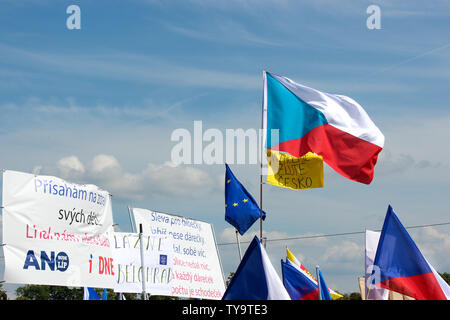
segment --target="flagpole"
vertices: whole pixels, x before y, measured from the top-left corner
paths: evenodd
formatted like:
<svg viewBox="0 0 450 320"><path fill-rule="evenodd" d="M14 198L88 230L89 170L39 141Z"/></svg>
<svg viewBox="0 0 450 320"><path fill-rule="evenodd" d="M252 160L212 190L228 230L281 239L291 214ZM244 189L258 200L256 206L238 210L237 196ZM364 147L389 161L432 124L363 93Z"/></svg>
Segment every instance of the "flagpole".
<svg viewBox="0 0 450 320"><path fill-rule="evenodd" d="M136 228L134 224L133 223L132 217L131 214L131 210L129 206L128 207L128 211L130 222L131 227L132 231L133 232L135 233L136 232Z"/></svg>
<svg viewBox="0 0 450 320"><path fill-rule="evenodd" d="M319 299L317 300L322 300L322 290L320 282L319 271L319 267L317 264L316 269L316 276L318 284L318 293Z"/></svg>
<svg viewBox="0 0 450 320"><path fill-rule="evenodd" d="M240 261L242 260L241 248L240 247L239 235L237 230L235 230L236 234L236 237L238 249Z"/></svg>
<svg viewBox="0 0 450 320"><path fill-rule="evenodd" d="M144 255L143 236L143 231L142 224L139 224L139 236L140 248L141 268L141 272L142 292L142 296L143 300L147 300L146 288L145 281L145 276L144 265L145 267L144 259Z"/></svg>
<svg viewBox="0 0 450 320"><path fill-rule="evenodd" d="M262 179L263 159L263 151L264 147L263 143L264 139L263 140L264 134L264 94L265 86L264 88L265 82L265 71L263 71L263 85L262 106L261 129L260 146L260 241L262 244L263 238L262 223L263 219L262 194Z"/></svg>

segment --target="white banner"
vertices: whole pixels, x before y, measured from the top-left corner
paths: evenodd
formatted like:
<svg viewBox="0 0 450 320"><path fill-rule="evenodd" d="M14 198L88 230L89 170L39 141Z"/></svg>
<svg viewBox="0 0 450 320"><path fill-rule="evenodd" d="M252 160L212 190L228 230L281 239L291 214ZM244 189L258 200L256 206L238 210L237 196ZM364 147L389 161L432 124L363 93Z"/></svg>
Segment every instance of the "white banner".
<svg viewBox="0 0 450 320"><path fill-rule="evenodd" d="M365 275L365 294L366 300L388 300L389 296L389 290L373 285L372 282L378 283L380 276L380 272L378 267L373 265L375 258L379 240L381 233L376 231L366 230L365 237L365 268L366 266Z"/></svg>
<svg viewBox="0 0 450 320"><path fill-rule="evenodd" d="M5 263L5 281L10 283L113 288L114 274L112 252L112 243L113 223L110 194L94 185L79 185L51 176L36 175L7 170L3 174L3 191L2 195L3 217L3 236Z"/></svg>
<svg viewBox="0 0 450 320"><path fill-rule="evenodd" d="M173 244L172 238L142 235L143 250L143 258L145 286L145 291L153 295L171 295L171 289L170 282L172 278ZM115 266L115 279L114 292L138 293L143 292L142 279L142 265L139 234L133 233L114 232L114 249L113 253Z"/></svg>
<svg viewBox="0 0 450 320"><path fill-rule="evenodd" d="M208 223L183 217L142 209L133 208L133 212L136 225L142 224L143 228L143 232L155 236L166 236L173 239L173 275L171 283L171 296L197 298L217 300L221 299L225 291L225 287L222 269L220 262L213 230L212 225Z"/></svg>

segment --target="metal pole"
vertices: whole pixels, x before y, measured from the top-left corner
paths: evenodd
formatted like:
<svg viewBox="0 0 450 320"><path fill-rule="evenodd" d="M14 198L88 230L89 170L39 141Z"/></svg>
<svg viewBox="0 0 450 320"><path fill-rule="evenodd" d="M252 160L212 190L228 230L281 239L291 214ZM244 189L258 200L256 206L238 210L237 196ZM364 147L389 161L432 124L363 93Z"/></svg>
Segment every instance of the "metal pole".
<svg viewBox="0 0 450 320"><path fill-rule="evenodd" d="M128 207L128 212L130 221L131 229L132 227L132 232L136 232L136 228L133 222L131 214L131 210L129 206Z"/></svg>
<svg viewBox="0 0 450 320"><path fill-rule="evenodd" d="M316 266L316 275L318 286L318 293L319 299L317 300L322 300L322 290L320 282L319 271L320 273L319 268L319 266Z"/></svg>
<svg viewBox="0 0 450 320"><path fill-rule="evenodd" d="M238 247L239 257L241 261L242 259L241 250L240 246L239 235L237 230L235 230L236 234L237 245Z"/></svg>
<svg viewBox="0 0 450 320"><path fill-rule="evenodd" d="M261 127L260 148L260 242L264 241L263 240L262 221L263 221L262 192L262 177L263 157L263 151L264 147L263 143L264 127L264 94L265 86L264 88L265 79L264 81L265 75L265 71L263 71L263 86L262 107Z"/></svg>
<svg viewBox="0 0 450 320"><path fill-rule="evenodd" d="M142 288L142 292L143 300L147 300L146 291L145 281L144 262L144 252L143 237L142 224L139 224L139 235L140 247L141 267L141 274Z"/></svg>

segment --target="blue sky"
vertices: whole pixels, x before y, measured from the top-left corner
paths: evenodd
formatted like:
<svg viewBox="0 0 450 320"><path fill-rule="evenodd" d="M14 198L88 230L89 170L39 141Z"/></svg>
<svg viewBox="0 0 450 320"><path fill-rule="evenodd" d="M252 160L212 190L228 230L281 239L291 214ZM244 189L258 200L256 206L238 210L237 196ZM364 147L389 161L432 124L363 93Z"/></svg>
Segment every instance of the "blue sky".
<svg viewBox="0 0 450 320"><path fill-rule="evenodd" d="M263 228L268 238L277 238L380 229L389 203L406 226L449 222L450 152L447 146L450 138L450 72L449 3L445 1L361 1L175 0L89 1L85 0L55 1L8 0L0 2L0 168L29 172L40 168L40 172L60 176L71 181L96 184L113 193L114 220L124 232L130 230L127 205L183 215L213 223L218 243L234 242L234 234L224 219L223 200L224 165L169 166L170 152L175 143L170 140L171 132L179 127L193 131L193 121L202 119L204 129L259 128L261 115L262 71L267 70L323 91L350 96L362 105L387 139L375 171L375 180L368 186L350 181L325 167L325 188L298 192L264 185L264 209L269 214ZM285 245L311 270L319 263L328 285L342 292L358 291L356 277L363 275L363 235L268 243L267 250L275 266L285 255ZM450 261L446 253L450 248L449 226L411 229L411 234L430 262L441 272L450 272ZM230 165L233 172L255 197L259 198L259 167L255 165ZM236 246L219 246L225 275L235 270L238 260ZM375 3L381 8L381 30L370 30L366 27L367 7ZM81 7L81 30L68 30L66 8L73 3Z"/></svg>

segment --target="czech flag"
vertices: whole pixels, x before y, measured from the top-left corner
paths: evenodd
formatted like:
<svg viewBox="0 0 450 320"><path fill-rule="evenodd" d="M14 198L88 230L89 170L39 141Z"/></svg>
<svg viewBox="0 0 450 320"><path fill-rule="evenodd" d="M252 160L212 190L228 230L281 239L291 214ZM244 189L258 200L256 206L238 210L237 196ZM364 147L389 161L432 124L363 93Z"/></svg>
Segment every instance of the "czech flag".
<svg viewBox="0 0 450 320"><path fill-rule="evenodd" d="M355 101L347 96L330 94L313 89L294 82L286 77L264 72L264 109L266 113L264 119L264 126L267 130L266 139L266 150L274 150L287 153L295 157L300 157L310 152L320 155L326 163L343 176L355 181L368 184L372 181L378 156L384 145L384 136L371 120L363 108ZM278 130L278 141L272 141L272 129Z"/></svg>
<svg viewBox="0 0 450 320"><path fill-rule="evenodd" d="M414 242L396 215L392 207L389 205L381 233L377 250L374 262L374 266L378 266L380 275L377 281L375 273L373 276L374 284L379 286L414 298L418 300L448 300L450 296L449 286L447 285L423 256Z"/></svg>
<svg viewBox="0 0 450 320"><path fill-rule="evenodd" d="M269 259L268 255L257 237L255 236L246 251L243 258L230 282L228 287L221 300L290 300L290 297Z"/></svg>
<svg viewBox="0 0 450 320"><path fill-rule="evenodd" d="M318 282L314 277L290 251L286 246L287 256L286 262L282 261L281 262L283 278L283 283L292 300L319 300ZM331 289L328 290L333 300L342 298L343 296Z"/></svg>
<svg viewBox="0 0 450 320"><path fill-rule="evenodd" d="M317 283L312 280L308 275L301 270L298 269L288 262L281 261L283 283L292 300L318 300L318 287Z"/></svg>

